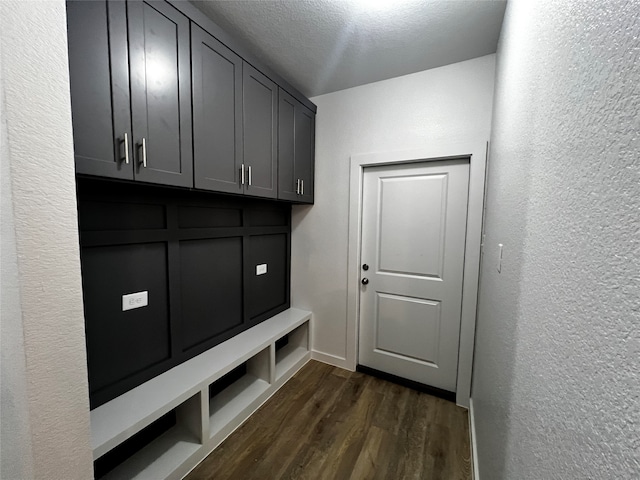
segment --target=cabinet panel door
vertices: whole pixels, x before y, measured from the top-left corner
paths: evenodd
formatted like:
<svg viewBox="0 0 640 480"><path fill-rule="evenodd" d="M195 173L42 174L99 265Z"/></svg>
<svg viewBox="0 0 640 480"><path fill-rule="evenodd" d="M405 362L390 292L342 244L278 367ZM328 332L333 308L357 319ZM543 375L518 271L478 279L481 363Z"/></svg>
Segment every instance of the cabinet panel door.
<svg viewBox="0 0 640 480"><path fill-rule="evenodd" d="M296 177L294 166L295 160L295 113L297 101L283 90L279 88L278 125L278 198L283 200L298 201L297 185L298 177Z"/></svg>
<svg viewBox="0 0 640 480"><path fill-rule="evenodd" d="M126 12L125 4L121 2L76 2L67 2L69 59L75 158L77 173L103 176L124 179L133 179L133 164L131 142ZM129 148L125 151L127 143Z"/></svg>
<svg viewBox="0 0 640 480"><path fill-rule="evenodd" d="M277 185L276 181L277 171L277 85L248 64L244 62L243 73L243 80L244 164L247 171L245 191L248 195L271 198L277 198Z"/></svg>
<svg viewBox="0 0 640 480"><path fill-rule="evenodd" d="M194 184L196 188L232 193L242 193L243 187L240 180L242 156L242 59L196 25L192 25L192 48L194 155Z"/></svg>
<svg viewBox="0 0 640 480"><path fill-rule="evenodd" d="M128 2L129 41L131 81L132 120L135 154L135 178L144 182L193 187L191 118L189 20L167 2Z"/></svg>
<svg viewBox="0 0 640 480"><path fill-rule="evenodd" d="M295 112L295 176L301 180L300 193L298 200L305 203L313 203L314 199L314 163L315 141L315 114L301 104L297 104Z"/></svg>

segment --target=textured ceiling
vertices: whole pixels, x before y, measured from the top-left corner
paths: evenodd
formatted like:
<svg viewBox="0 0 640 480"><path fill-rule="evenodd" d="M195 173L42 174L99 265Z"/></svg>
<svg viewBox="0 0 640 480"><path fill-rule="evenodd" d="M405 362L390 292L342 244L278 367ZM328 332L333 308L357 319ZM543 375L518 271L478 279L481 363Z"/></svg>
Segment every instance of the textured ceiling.
<svg viewBox="0 0 640 480"><path fill-rule="evenodd" d="M466 60L495 52L504 13L506 1L477 0L473 1L451 0L205 0L192 2L250 51L273 68L306 96L313 96Z"/></svg>

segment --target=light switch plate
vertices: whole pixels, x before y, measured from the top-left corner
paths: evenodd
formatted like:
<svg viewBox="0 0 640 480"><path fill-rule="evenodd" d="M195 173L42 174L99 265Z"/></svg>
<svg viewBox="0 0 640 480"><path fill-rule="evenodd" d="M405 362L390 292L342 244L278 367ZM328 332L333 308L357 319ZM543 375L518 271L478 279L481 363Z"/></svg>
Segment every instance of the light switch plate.
<svg viewBox="0 0 640 480"><path fill-rule="evenodd" d="M267 273L267 264L259 264L261 265L256 265L256 275L262 275Z"/></svg>
<svg viewBox="0 0 640 480"><path fill-rule="evenodd" d="M143 291L135 293L128 294L122 295L122 311L125 311L138 308L143 307L148 305L148 291Z"/></svg>

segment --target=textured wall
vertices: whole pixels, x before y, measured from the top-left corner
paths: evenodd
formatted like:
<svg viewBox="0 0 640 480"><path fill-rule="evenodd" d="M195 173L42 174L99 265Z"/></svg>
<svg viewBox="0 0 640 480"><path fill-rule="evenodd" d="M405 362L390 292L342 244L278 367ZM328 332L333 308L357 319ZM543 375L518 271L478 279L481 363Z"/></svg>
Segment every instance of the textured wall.
<svg viewBox="0 0 640 480"><path fill-rule="evenodd" d="M330 356L324 359L340 364L346 357L348 218L349 202L349 178L350 158L353 154L423 148L433 140L488 140L490 130L495 54L468 61L313 98L318 107L316 139L315 205L311 207L294 207L292 241L292 305L312 309L314 316L314 349Z"/></svg>
<svg viewBox="0 0 640 480"><path fill-rule="evenodd" d="M43 2L0 1L0 14L2 142L2 240L1 247L2 261L1 330L2 358L1 413L2 417L0 477L8 479L87 479L93 476L89 429L89 408L79 256L67 57L65 5L63 0Z"/></svg>
<svg viewBox="0 0 640 480"><path fill-rule="evenodd" d="M483 480L516 479L640 479L640 120L640 4L634 1L614 0L606 2L544 0L534 2L510 1L499 46L486 223L486 247L482 271L472 396L474 408L480 475ZM504 243L502 273L498 274L496 266L497 243Z"/></svg>

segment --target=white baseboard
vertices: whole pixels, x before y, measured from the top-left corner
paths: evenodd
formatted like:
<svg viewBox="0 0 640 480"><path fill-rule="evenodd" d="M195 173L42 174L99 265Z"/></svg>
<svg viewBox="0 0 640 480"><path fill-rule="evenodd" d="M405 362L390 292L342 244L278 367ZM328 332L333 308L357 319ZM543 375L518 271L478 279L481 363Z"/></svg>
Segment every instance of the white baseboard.
<svg viewBox="0 0 640 480"><path fill-rule="evenodd" d="M312 350L311 354L311 358L318 361L334 366L348 370L353 371L353 369L349 368L347 360L344 358L329 354Z"/></svg>
<svg viewBox="0 0 640 480"><path fill-rule="evenodd" d="M474 408L473 404L473 400L471 397L469 400L469 426L471 445L471 452L472 474L472 480L480 480L478 465L477 443L476 438Z"/></svg>

